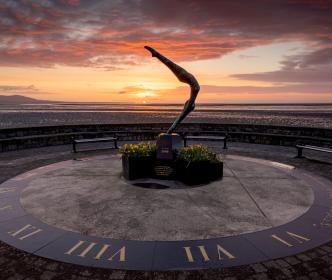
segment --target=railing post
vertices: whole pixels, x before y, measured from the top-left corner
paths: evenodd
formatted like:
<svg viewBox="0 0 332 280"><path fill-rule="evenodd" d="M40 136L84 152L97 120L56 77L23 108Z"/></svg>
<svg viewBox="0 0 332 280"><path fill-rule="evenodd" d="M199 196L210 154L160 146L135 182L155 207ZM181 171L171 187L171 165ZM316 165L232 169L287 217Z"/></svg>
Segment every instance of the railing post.
<svg viewBox="0 0 332 280"><path fill-rule="evenodd" d="M227 136L225 136L224 141L224 145L223 149L227 149Z"/></svg>
<svg viewBox="0 0 332 280"><path fill-rule="evenodd" d="M72 138L73 150L74 153L77 153L76 147L76 143L74 138Z"/></svg>
<svg viewBox="0 0 332 280"><path fill-rule="evenodd" d="M298 153L297 157L299 158L303 158L303 148L301 147L297 147L298 151Z"/></svg>

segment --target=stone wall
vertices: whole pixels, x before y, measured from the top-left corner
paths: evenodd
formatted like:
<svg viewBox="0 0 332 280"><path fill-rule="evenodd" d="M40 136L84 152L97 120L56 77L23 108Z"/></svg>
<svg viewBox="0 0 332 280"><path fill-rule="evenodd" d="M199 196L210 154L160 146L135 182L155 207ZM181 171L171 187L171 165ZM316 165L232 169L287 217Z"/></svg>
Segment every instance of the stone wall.
<svg viewBox="0 0 332 280"><path fill-rule="evenodd" d="M55 145L70 144L73 139L91 138L100 137L115 136L122 140L154 140L158 134L166 131L169 126L169 123L153 123L151 124L113 124L79 125L55 126L5 129L0 130L0 151L5 151L47 146ZM332 129L324 129L297 127L271 126L263 125L229 124L197 123L185 123L180 125L177 131L179 134L202 135L228 135L230 141L289 146L294 145L300 141L309 144L328 146L332 145Z"/></svg>

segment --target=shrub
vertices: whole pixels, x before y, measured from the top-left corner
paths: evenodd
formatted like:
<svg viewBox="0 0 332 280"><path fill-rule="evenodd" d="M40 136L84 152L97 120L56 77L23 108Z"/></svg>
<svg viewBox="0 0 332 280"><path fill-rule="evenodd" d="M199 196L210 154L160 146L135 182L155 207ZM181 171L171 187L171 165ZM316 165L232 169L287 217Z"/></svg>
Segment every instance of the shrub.
<svg viewBox="0 0 332 280"><path fill-rule="evenodd" d="M177 158L180 160L189 161L187 162L206 161L211 161L215 162L218 161L216 154L209 150L206 146L199 144L195 145L194 145L180 149L177 154Z"/></svg>
<svg viewBox="0 0 332 280"><path fill-rule="evenodd" d="M156 151L156 145L149 142L148 143L130 144L125 144L121 147L119 151L122 156L127 157L142 157L149 156L153 155Z"/></svg>

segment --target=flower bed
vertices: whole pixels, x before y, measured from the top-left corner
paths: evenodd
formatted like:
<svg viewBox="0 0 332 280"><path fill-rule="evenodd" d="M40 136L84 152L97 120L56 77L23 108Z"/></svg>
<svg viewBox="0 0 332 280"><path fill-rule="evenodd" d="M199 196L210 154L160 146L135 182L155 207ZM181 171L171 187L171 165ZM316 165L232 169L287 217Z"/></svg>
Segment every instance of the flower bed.
<svg viewBox="0 0 332 280"><path fill-rule="evenodd" d="M216 154L212 152L206 147L202 145L195 145L188 147L184 147L177 152L175 160L171 163L168 161L163 163L162 161L156 159L156 145L148 143L141 143L139 144L127 144L121 147L120 152L122 156L123 175L126 179L131 180L142 178L147 178L170 179L178 180L188 185L192 185L201 184L220 179L223 177L223 162L218 159ZM166 168L164 177L160 169L161 167ZM174 171L167 173L167 168L165 167L173 168Z"/></svg>
<svg viewBox="0 0 332 280"><path fill-rule="evenodd" d="M123 176L128 180L132 180L142 178L146 178L153 177L153 171L156 154L156 145L148 143L142 143L138 144L126 144L121 147L120 152L122 154L122 158Z"/></svg>
<svg viewBox="0 0 332 280"><path fill-rule="evenodd" d="M208 148L202 145L194 145L188 147L182 148L177 154L177 176L179 180L188 185L191 185L207 183L211 181L221 179L223 175L223 162L217 159L217 155L209 150Z"/></svg>

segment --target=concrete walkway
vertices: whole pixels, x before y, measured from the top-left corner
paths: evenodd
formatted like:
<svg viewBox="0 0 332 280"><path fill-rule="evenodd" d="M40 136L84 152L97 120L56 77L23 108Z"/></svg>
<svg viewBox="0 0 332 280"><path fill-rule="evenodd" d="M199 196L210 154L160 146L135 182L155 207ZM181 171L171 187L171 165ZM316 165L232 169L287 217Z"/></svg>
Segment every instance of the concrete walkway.
<svg viewBox="0 0 332 280"><path fill-rule="evenodd" d="M332 244L330 243L305 253L282 259L240 267L212 270L180 272L155 272L115 271L96 269L61 263L40 258L17 250L3 243L0 243L0 279L229 279L331 279L332 271ZM253 144L231 143L227 154L248 156L267 159L293 165L325 177L332 180L332 161L328 156L315 153L308 153L309 159L294 159L295 149L284 147L257 145ZM72 158L70 151L71 146L59 146L4 153L0 154L0 178L1 182L23 172L48 164ZM104 151L78 155L83 157L105 153ZM113 154L113 150L106 153ZM222 149L214 147L217 151Z"/></svg>

